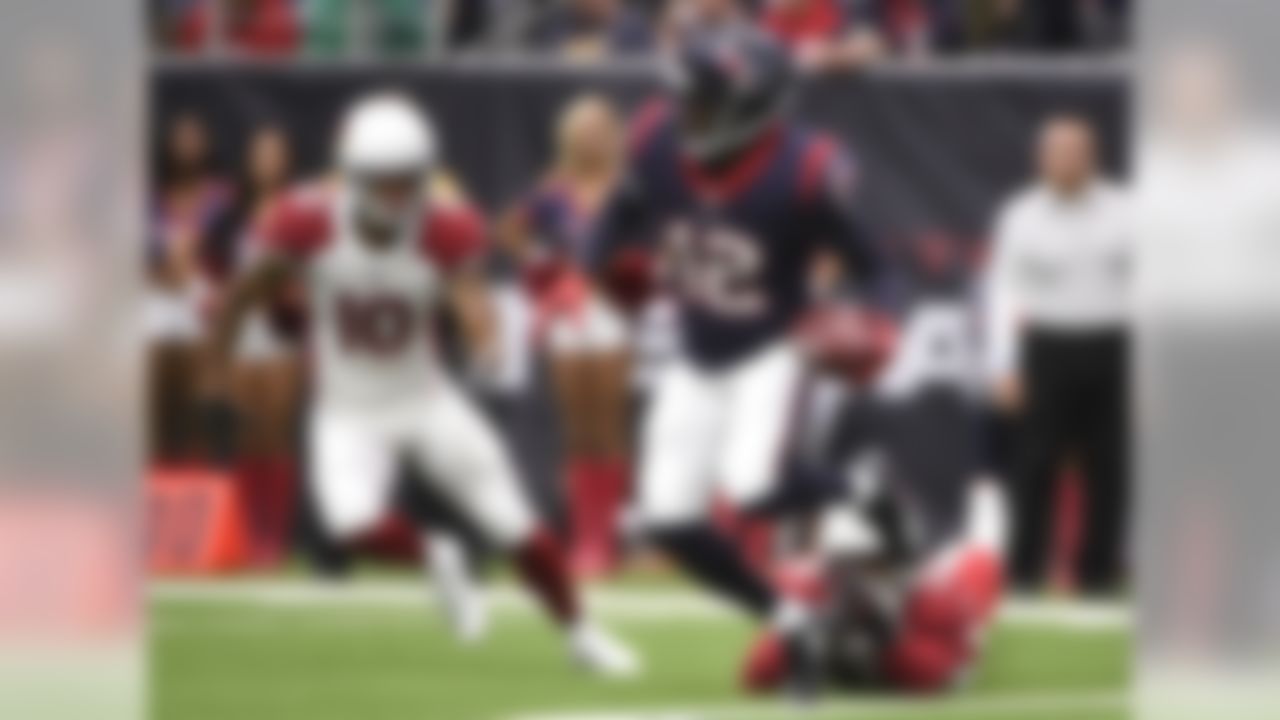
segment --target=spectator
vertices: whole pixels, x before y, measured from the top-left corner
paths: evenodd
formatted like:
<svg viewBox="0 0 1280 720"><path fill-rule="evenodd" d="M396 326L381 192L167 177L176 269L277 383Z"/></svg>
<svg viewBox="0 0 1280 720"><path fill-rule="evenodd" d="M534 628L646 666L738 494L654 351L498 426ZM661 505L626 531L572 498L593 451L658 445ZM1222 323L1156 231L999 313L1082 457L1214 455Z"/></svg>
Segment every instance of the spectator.
<svg viewBox="0 0 1280 720"><path fill-rule="evenodd" d="M423 0L381 0L368 7L374 10L375 17L373 22L374 30L373 44L382 57L410 57L418 55L428 48L428 38L430 31L430 23L429 10L432 4Z"/></svg>
<svg viewBox="0 0 1280 720"><path fill-rule="evenodd" d="M196 424L198 418L196 393L199 352L210 285L205 253L210 231L226 208L228 196L226 185L211 171L211 148L206 126L199 114L183 113L176 116L167 128L158 168L159 188L152 202L149 232L146 325L150 347L150 386L153 453L167 460L183 459L204 448Z"/></svg>
<svg viewBox="0 0 1280 720"><path fill-rule="evenodd" d="M207 0L151 0L152 31L157 47L171 53L191 54L202 50L204 41L203 32L207 25Z"/></svg>
<svg viewBox="0 0 1280 720"><path fill-rule="evenodd" d="M761 16L761 22L766 29L789 48L801 68L808 71L828 71L855 70L875 62L884 56L886 50L885 39L874 23L855 20L839 0L768 0Z"/></svg>
<svg viewBox="0 0 1280 720"><path fill-rule="evenodd" d="M534 33L534 44L538 47L571 59L587 61L610 57L634 55L650 50L653 44L651 28L646 18L622 0L561 0L549 6L536 23Z"/></svg>
<svg viewBox="0 0 1280 720"><path fill-rule="evenodd" d="M1129 494L1127 455L1127 322L1131 232L1126 203L1120 191L1097 173L1094 130L1081 118L1063 115L1046 123L1038 143L1038 180L1010 200L999 216L989 290L990 369L994 372L997 403L1020 418L1020 436L1016 472L1016 532L1012 566L1013 579L1027 588L1043 583L1058 480L1066 460L1077 459L1085 482L1086 496L1083 547L1075 565L1076 580L1086 592L1114 591L1122 580Z"/></svg>
<svg viewBox="0 0 1280 720"><path fill-rule="evenodd" d="M410 57L422 54L428 47L432 19L429 12L435 5L434 0L373 0L354 4L346 0L297 0L305 18L305 45L309 55L325 57L340 57L356 51L368 50L381 57ZM352 32L358 29L365 32Z"/></svg>
<svg viewBox="0 0 1280 720"><path fill-rule="evenodd" d="M963 50L984 49L1003 50L1073 51L1116 44L1123 35L1124 16L1128 13L1128 4L1122 0L977 0L960 0L962 7L959 20L962 26L960 44Z"/></svg>
<svg viewBox="0 0 1280 720"><path fill-rule="evenodd" d="M1102 48L1117 48L1127 42L1131 17L1131 0L1079 0L1081 23L1086 40L1091 47Z"/></svg>
<svg viewBox="0 0 1280 720"><path fill-rule="evenodd" d="M951 0L846 0L848 11L856 22L877 27L888 47L896 56L906 56L926 54L932 50L935 44L936 27L946 19L946 6L952 5Z"/></svg>
<svg viewBox="0 0 1280 720"><path fill-rule="evenodd" d="M742 0L670 0L661 18L663 39L666 44L674 43L682 34L693 28L705 28L752 20Z"/></svg>
<svg viewBox="0 0 1280 720"><path fill-rule="evenodd" d="M628 327L613 308L590 293L582 268L596 220L617 182L622 160L621 124L612 105L599 96L584 96L567 105L558 125L557 155L550 170L522 202L506 216L503 227L506 244L526 272L542 312L543 337L565 431L575 566L588 573L603 570L611 563L614 519L623 490L622 479L627 450L625 425L629 376Z"/></svg>
<svg viewBox="0 0 1280 720"><path fill-rule="evenodd" d="M452 51L472 51L508 54L527 50L530 43L539 39L539 34L561 0L435 0L437 9L433 13L433 20L438 24L441 42Z"/></svg>
<svg viewBox="0 0 1280 720"><path fill-rule="evenodd" d="M284 57L292 55L297 51L301 37L298 9L294 0L160 0L161 32L167 49L184 54L206 53L215 50L226 50L239 55L258 57Z"/></svg>
<svg viewBox="0 0 1280 720"><path fill-rule="evenodd" d="M964 22L965 28L964 49L1009 49L1033 47L1041 42L1034 3L1028 3L1023 0L965 0Z"/></svg>

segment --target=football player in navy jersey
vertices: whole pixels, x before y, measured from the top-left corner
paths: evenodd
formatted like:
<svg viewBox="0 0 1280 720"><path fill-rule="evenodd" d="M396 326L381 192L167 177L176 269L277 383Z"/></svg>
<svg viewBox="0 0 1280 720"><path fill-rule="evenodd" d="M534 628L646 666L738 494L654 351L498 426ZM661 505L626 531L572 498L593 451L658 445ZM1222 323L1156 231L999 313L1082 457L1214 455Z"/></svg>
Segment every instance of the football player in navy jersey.
<svg viewBox="0 0 1280 720"><path fill-rule="evenodd" d="M808 609L779 595L734 544L707 521L713 497L724 500L743 513L775 513L810 504L827 479L794 466L790 445L811 362L793 331L813 305L812 270L819 256L833 255L842 261L845 277L866 288L876 272L875 253L852 210L853 168L839 144L829 136L804 130L786 118L793 73L784 50L751 28L733 25L689 37L669 65L667 97L642 109L632 130L629 175L601 223L593 262L608 287L639 253L658 258L656 275L678 302L682 352L656 379L651 406L643 423L635 511L647 532L684 570L776 630L788 648L792 690L803 696L814 693L820 642Z"/></svg>

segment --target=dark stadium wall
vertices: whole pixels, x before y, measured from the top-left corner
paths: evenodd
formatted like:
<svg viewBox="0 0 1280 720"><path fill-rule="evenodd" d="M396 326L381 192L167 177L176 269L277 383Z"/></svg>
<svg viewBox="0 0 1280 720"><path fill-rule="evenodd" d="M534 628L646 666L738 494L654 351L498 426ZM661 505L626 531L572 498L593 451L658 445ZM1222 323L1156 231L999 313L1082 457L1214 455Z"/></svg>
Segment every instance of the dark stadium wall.
<svg viewBox="0 0 1280 720"><path fill-rule="evenodd" d="M799 114L807 124L842 135L852 150L864 180L860 200L869 223L882 235L899 235L940 228L964 236L982 236L995 204L1025 177L1030 140L1039 121L1053 112L1073 111L1091 118L1100 131L1105 161L1112 171L1124 172L1127 141L1128 89L1125 80L1110 73L996 74L990 75L914 72L897 72L861 77L836 77L813 81L802 89ZM548 158L555 113L567 97L587 88L605 91L629 109L655 90L647 74L540 69L524 71L490 69L349 67L327 71L319 67L244 65L218 67L177 64L157 67L152 78L152 121L159 124L175 112L190 109L202 113L213 127L219 160L228 171L236 164L246 134L258 123L269 121L283 125L294 139L298 163L305 173L324 169L330 136L343 107L356 94L375 88L398 87L417 92L435 116L443 136L446 161L483 205L495 210L523 191Z"/></svg>

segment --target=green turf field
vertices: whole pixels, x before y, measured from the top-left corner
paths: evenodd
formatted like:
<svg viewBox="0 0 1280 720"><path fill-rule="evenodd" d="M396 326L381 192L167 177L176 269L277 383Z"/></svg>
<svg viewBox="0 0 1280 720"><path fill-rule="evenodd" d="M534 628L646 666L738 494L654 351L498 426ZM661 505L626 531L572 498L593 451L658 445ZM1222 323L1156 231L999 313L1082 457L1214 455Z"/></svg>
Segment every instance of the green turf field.
<svg viewBox="0 0 1280 720"><path fill-rule="evenodd" d="M645 654L649 669L642 680L628 684L609 684L582 675L567 665L557 638L527 606L498 592L492 635L482 647L460 648L455 644L415 583L360 583L349 588L320 588L297 581L156 587L152 603L153 715L158 720L746 720L787 717L795 713L778 702L747 700L735 690L736 668L750 637L749 626L683 589L637 587L614 589L594 598L600 615ZM814 718L946 720L1118 720L1125 717L1122 701L1128 661L1128 636L1122 624L1033 614L1003 620L971 688L946 701L911 702L877 699L830 702L803 715Z"/></svg>

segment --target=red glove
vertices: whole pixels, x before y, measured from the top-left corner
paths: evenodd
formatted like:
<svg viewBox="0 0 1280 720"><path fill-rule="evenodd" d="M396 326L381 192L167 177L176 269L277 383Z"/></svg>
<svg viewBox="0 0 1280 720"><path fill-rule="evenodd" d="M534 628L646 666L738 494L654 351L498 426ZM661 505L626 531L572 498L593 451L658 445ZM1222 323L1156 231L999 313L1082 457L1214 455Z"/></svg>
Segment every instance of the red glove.
<svg viewBox="0 0 1280 720"><path fill-rule="evenodd" d="M799 324L797 336L802 348L820 368L833 373L859 386L865 386L875 381L887 365L895 352L898 334L895 323L885 315L861 306L845 304L831 304L815 309Z"/></svg>
<svg viewBox="0 0 1280 720"><path fill-rule="evenodd" d="M653 294L656 285L654 259L649 253L639 250L626 250L619 253L609 261L601 273L602 288L618 306L627 311L634 311L644 306Z"/></svg>

